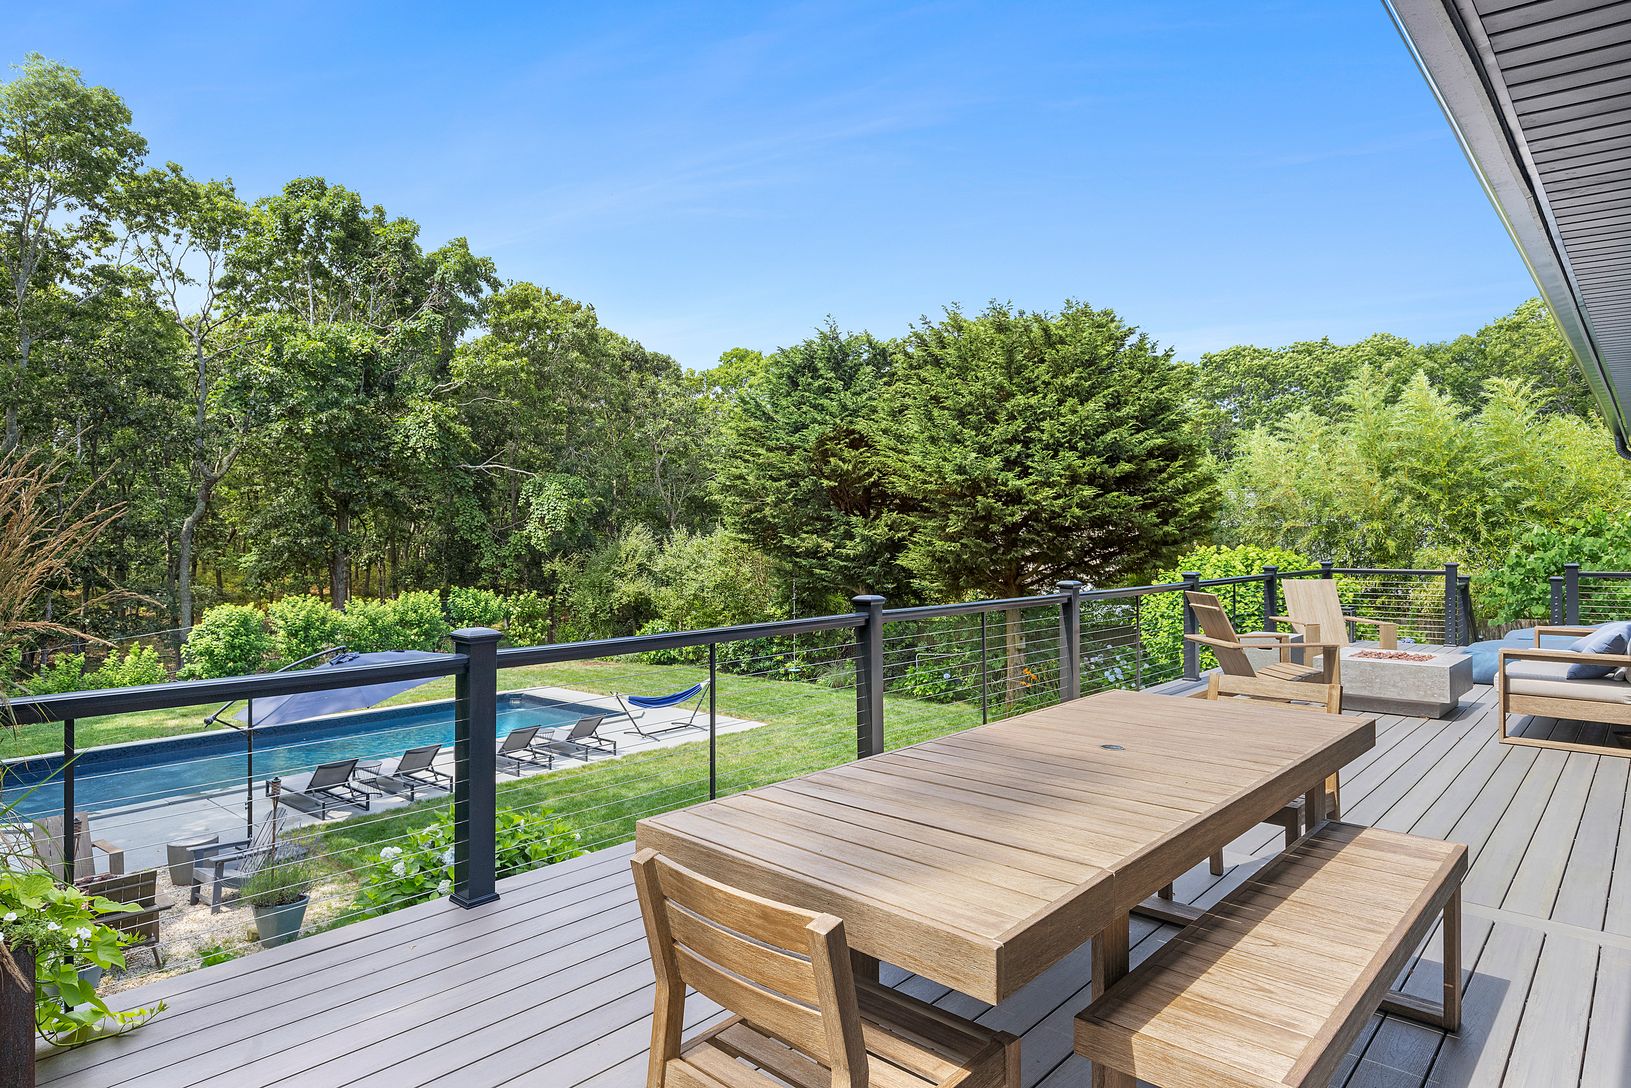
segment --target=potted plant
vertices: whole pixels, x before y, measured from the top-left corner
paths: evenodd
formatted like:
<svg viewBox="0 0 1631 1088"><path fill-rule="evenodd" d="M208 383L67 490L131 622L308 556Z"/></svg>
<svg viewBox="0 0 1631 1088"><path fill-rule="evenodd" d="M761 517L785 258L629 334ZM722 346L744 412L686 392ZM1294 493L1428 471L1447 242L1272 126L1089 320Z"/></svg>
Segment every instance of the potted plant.
<svg viewBox="0 0 1631 1088"><path fill-rule="evenodd" d="M263 946L274 947L290 942L299 934L308 905L313 876L310 864L298 857L271 861L245 883L240 897L252 907L258 938Z"/></svg>
<svg viewBox="0 0 1631 1088"><path fill-rule="evenodd" d="M99 921L103 916L140 909L86 893L59 882L42 869L23 870L0 867L0 975L5 979L5 1008L27 1001L18 994L31 981L35 1032L53 1046L71 1046L140 1026L162 1010L164 1006L124 1011L112 1010L96 992L96 982L105 969L124 966L123 946L131 939Z"/></svg>

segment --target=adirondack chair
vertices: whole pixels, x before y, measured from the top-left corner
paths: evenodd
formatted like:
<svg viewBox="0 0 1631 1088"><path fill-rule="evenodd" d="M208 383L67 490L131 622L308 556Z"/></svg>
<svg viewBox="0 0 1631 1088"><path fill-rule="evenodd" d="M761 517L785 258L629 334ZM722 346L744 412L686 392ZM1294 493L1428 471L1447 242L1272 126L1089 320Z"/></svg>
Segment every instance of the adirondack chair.
<svg viewBox="0 0 1631 1088"><path fill-rule="evenodd" d="M1281 581L1281 585L1289 615L1266 617L1265 622L1285 624L1303 635L1305 644L1322 643L1344 646L1351 644L1349 627L1355 625L1373 626L1377 629L1379 646L1384 649L1397 649L1398 625L1393 622L1344 614L1334 581L1328 579L1292 578Z"/></svg>
<svg viewBox="0 0 1631 1088"><path fill-rule="evenodd" d="M249 879L274 860L288 860L306 854L302 847L280 841L286 812L274 791L272 809L263 817L252 837L193 847L193 880L189 901L196 905L200 900L202 888L207 885L211 888L211 913L219 913L225 888L240 890Z"/></svg>
<svg viewBox="0 0 1631 1088"><path fill-rule="evenodd" d="M124 854L123 849L109 842L91 839L89 814L78 812L75 817L73 881L77 882L105 874L124 874ZM60 878L68 880L65 850L64 816L56 815L44 817L30 825L30 836L34 854L47 869ZM98 869L95 854L99 849L105 858L105 869Z"/></svg>
<svg viewBox="0 0 1631 1088"><path fill-rule="evenodd" d="M160 944L160 919L162 912L171 908L174 903L158 897L156 868L135 873L105 876L84 882L81 887L86 894L102 897L116 902L142 907L140 911L112 914L103 917L102 922L109 927L135 939L125 947L126 952L145 948L152 952L156 966L163 966Z"/></svg>
<svg viewBox="0 0 1631 1088"><path fill-rule="evenodd" d="M1185 635L1185 639L1209 648L1225 675L1240 677L1258 677L1294 682L1338 683L1339 658L1336 645L1313 642L1290 643L1291 634L1283 632L1254 632L1238 636L1227 613L1215 594L1188 590L1185 597L1202 633ZM1255 667L1246 652L1248 648L1278 649L1279 660L1266 666ZM1312 666L1292 659L1294 647L1298 653L1319 653L1322 660L1321 666Z"/></svg>

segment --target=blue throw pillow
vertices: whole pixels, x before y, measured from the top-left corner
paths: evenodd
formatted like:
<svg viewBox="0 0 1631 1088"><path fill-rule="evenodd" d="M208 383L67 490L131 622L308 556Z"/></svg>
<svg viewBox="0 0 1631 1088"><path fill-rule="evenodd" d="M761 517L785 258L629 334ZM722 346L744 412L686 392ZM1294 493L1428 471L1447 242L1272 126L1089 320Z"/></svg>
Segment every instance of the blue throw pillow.
<svg viewBox="0 0 1631 1088"><path fill-rule="evenodd" d="M1570 646L1571 651L1599 654L1625 654L1631 635L1631 621L1604 624L1592 633L1579 639ZM1565 675L1567 679L1593 679L1609 677L1617 670L1616 666L1576 663L1569 666Z"/></svg>

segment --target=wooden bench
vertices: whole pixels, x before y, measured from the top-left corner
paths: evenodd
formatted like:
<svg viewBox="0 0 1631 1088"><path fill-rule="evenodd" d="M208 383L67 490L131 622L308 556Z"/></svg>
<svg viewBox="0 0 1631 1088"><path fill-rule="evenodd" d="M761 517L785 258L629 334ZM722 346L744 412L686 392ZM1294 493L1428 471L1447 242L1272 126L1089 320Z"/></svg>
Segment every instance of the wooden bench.
<svg viewBox="0 0 1631 1088"><path fill-rule="evenodd" d="M1380 1008L1448 1030L1458 1030L1460 1017L1460 885L1466 869L1466 846L1351 825L1329 822L1276 858L1088 1006L1076 1017L1075 1050L1089 1060L1167 1088L1283 1088L1290 1085L1326 1085L1371 1015ZM1445 967L1442 1007L1392 991L1388 988L1442 913Z"/></svg>

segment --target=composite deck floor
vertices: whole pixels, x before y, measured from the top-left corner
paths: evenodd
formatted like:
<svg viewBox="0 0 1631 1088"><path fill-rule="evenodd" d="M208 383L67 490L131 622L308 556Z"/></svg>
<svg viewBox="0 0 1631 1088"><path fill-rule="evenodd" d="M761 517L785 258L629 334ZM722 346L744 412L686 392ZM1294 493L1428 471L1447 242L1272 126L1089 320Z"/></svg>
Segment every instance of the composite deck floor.
<svg viewBox="0 0 1631 1088"><path fill-rule="evenodd" d="M297 1084L301 1086L531 1085L636 1088L644 1083L652 979L627 862L631 848L625 845L505 881L500 902L466 912L441 900L119 995L128 1001L167 1001L164 1015L138 1032L43 1061L39 1083L57 1088ZM1448 720L1382 717L1376 747L1343 774L1344 819L1468 844L1473 861L1465 888L1465 1027L1456 1037L1387 1016L1374 1017L1333 1083L1347 1087L1631 1085L1631 809L1626 806L1631 759L1498 744L1491 690L1480 687ZM885 979L948 1008L1022 1035L1025 1088L1087 1088L1090 1066L1071 1052L1071 1016L1088 1001L1089 955L1084 945L1000 1007L990 1008L918 976ZM1213 879L1202 864L1179 883L1179 898L1205 905L1219 898L1278 847L1277 831L1265 827L1233 844L1225 876ZM1586 741L1607 740L1599 726L1536 720L1526 730ZM1439 966L1430 950L1406 972L1406 987L1434 997ZM1135 963L1177 930L1134 919ZM687 1009L692 1030L719 1014L695 995Z"/></svg>

